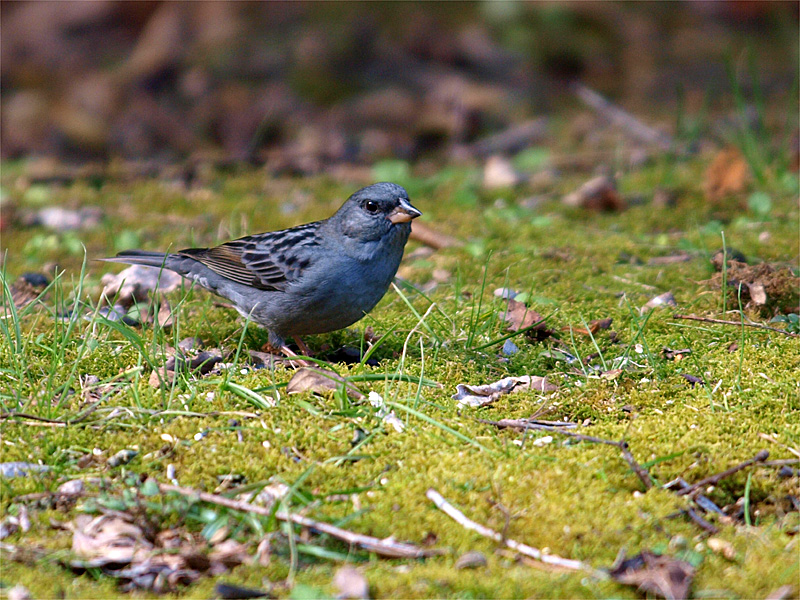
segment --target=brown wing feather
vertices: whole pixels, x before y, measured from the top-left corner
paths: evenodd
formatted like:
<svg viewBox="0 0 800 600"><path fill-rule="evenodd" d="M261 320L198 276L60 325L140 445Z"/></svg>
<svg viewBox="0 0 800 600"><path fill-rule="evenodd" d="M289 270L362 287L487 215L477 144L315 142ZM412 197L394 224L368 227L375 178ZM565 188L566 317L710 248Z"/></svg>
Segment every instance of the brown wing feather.
<svg viewBox="0 0 800 600"><path fill-rule="evenodd" d="M242 253L240 249L224 244L216 247L179 250L178 254L189 257L205 265L218 274L240 284L265 289L261 287L255 273L249 269L242 261Z"/></svg>
<svg viewBox="0 0 800 600"><path fill-rule="evenodd" d="M205 265L216 273L235 282L262 290L283 291L290 282L297 280L310 263L309 250L320 244L315 235L319 223L312 223L285 230L249 236L228 242L212 248L196 248L181 250L177 254L189 257Z"/></svg>

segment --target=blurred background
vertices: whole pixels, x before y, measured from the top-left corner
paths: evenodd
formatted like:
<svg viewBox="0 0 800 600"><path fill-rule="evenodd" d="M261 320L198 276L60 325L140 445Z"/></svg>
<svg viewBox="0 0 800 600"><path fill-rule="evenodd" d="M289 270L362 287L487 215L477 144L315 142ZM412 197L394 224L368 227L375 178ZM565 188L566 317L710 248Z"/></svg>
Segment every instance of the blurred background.
<svg viewBox="0 0 800 600"><path fill-rule="evenodd" d="M337 164L366 165L381 159L463 158L481 153L475 141L522 124L521 145L539 136L535 119L576 108L569 134L585 143L593 128L579 112L586 109L584 91L595 90L662 131L674 134L699 122L707 135L725 137L729 116L760 121L759 126L781 128L797 110L798 2L508 2L504 1L431 3L291 2L194 2L97 0L84 2L2 1L2 159L48 158L70 163L103 162L119 158L157 165L176 161L259 164L277 173L314 174Z"/></svg>

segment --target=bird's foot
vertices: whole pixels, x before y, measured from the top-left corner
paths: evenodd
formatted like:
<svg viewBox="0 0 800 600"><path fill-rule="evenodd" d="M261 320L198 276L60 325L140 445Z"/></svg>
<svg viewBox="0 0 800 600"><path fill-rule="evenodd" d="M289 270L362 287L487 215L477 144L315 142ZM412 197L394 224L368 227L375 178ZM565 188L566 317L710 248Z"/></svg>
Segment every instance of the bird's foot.
<svg viewBox="0 0 800 600"><path fill-rule="evenodd" d="M298 355L294 352L287 346L283 345L280 350L283 354L289 358L290 364L299 366L300 367L311 367L315 365L309 361L307 361L298 357Z"/></svg>

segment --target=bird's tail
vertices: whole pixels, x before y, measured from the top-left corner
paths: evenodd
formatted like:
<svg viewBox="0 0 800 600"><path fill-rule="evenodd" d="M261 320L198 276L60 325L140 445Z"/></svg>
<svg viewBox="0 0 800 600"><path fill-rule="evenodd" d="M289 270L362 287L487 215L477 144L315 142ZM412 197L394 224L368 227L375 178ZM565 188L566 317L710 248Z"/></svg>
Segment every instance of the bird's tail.
<svg viewBox="0 0 800 600"><path fill-rule="evenodd" d="M115 257L99 259L108 262L114 262L128 264L149 266L159 268L164 267L169 268L166 264L170 256L162 252L158 252L138 250L128 250L118 253Z"/></svg>

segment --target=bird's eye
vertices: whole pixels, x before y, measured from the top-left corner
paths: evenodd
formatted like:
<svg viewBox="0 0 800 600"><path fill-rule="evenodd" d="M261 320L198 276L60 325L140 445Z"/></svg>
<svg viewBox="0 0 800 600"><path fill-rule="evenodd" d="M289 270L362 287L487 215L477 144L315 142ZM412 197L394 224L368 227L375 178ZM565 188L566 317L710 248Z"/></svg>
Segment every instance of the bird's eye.
<svg viewBox="0 0 800 600"><path fill-rule="evenodd" d="M373 201L367 201L364 205L365 210L370 213L376 213L379 211L379 207L377 203Z"/></svg>

